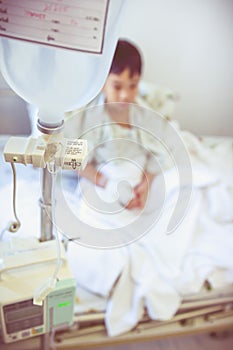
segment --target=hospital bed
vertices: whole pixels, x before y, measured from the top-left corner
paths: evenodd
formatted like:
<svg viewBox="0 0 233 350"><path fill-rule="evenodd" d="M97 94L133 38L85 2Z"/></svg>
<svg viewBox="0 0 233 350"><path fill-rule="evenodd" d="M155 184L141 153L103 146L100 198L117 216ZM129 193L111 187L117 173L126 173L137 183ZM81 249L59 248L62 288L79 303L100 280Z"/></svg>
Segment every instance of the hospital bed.
<svg viewBox="0 0 233 350"><path fill-rule="evenodd" d="M203 333L207 333L216 337L223 334L227 337L227 331L232 331L233 323L233 292L232 287L222 288L218 290L212 291L206 283L201 292L183 300L178 311L170 320L164 321L154 321L149 318L146 312L138 324L130 331L114 337L110 337L107 335L104 318L105 318L104 309L102 311L93 309L87 307L85 312L76 311L74 315L74 322L71 327L58 331L49 336L51 349L76 349L95 348L99 346L107 346L130 343L135 343L163 339L170 337L174 337L191 335ZM6 350L15 349L17 343L17 350L32 350L41 349L41 337L36 337L26 340L9 344L1 344L1 348ZM92 300L90 294L87 299Z"/></svg>
<svg viewBox="0 0 233 350"><path fill-rule="evenodd" d="M109 335L106 325L106 310L108 306L109 296L102 296L97 293L93 293L82 285L77 282L76 303L74 313L73 325L64 329L58 330L49 335L51 348L62 349L75 349L143 341L154 340L163 338L201 333L216 333L226 330L233 330L233 266L223 270L221 266L214 280L216 282L214 288L208 278L204 279L200 290L195 293L188 293L183 296L178 308L170 318L161 320L151 318L146 308L136 324L130 330L121 332L117 335L113 336ZM209 150L215 149L219 152L220 159L224 153L227 161L232 160L232 138L225 138L202 136L201 143ZM38 180L38 172L35 168L25 167L23 168L19 166L17 170L19 179L22 180L22 186L25 196L18 205L28 205L25 199L27 192L31 192L29 184L35 185ZM163 112L169 121L175 101L175 96L169 91L158 90L153 88L153 93L160 91L162 95L156 103L158 107L164 108ZM17 342L17 349L39 349L41 345L41 341L40 336L23 341ZM1 179L4 189L1 195L7 195L10 172L9 168L4 165L3 159L1 159ZM65 180L67 188L73 189L74 184L74 180L73 176L69 174ZM16 342L11 344L1 344L1 348L6 349L15 349ZM229 214L223 226L226 224L232 227L231 215L229 207ZM29 229L31 235L31 227L26 225L23 228L26 237ZM3 136L1 144L2 148L5 143L7 136ZM143 91L142 95L147 99L146 86ZM168 104L165 106L161 101L164 97ZM1 216L1 221L4 226L3 217L6 219L6 215ZM19 192L22 189L19 181ZM38 193L35 191L33 200ZM230 264L232 261L231 256L229 258ZM22 215L27 217L28 213ZM121 297L124 298L124 292ZM156 101L153 97L152 101Z"/></svg>
<svg viewBox="0 0 233 350"><path fill-rule="evenodd" d="M106 332L104 321L104 312L90 310L83 313L75 313L73 326L57 332L51 337L51 349L74 349L97 348L101 346L107 346L131 343L135 343L163 339L170 337L174 337L191 335L205 333L215 336L225 334L227 337L227 331L232 331L233 325L233 295L232 288L226 288L216 291L209 291L206 285L204 291L183 301L176 315L168 321L154 321L148 318L146 314L134 329L116 337L109 337ZM41 348L41 341L40 336L23 341L17 342L17 350L35 350ZM1 344L2 348L8 350L15 349L16 343L11 344Z"/></svg>

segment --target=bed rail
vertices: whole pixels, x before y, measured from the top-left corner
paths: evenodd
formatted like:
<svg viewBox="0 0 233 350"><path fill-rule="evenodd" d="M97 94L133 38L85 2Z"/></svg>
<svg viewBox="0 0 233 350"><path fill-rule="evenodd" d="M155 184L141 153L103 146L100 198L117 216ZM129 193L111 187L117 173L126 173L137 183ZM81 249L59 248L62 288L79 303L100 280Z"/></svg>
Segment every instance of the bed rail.
<svg viewBox="0 0 233 350"><path fill-rule="evenodd" d="M104 313L92 311L74 315L74 322L71 327L58 331L51 335L51 349L62 350L78 350L92 347L116 345L121 344L150 341L172 337L183 336L205 333L217 333L229 330L233 330L233 286L216 291L204 291L196 295L192 295L184 299L178 311L173 318L165 321L156 321L149 318L146 312L140 323L131 331L115 337L109 337L107 334L104 321ZM17 350L35 350L40 349L40 337L22 341L17 343ZM2 345L4 350L11 350L15 349L15 343Z"/></svg>

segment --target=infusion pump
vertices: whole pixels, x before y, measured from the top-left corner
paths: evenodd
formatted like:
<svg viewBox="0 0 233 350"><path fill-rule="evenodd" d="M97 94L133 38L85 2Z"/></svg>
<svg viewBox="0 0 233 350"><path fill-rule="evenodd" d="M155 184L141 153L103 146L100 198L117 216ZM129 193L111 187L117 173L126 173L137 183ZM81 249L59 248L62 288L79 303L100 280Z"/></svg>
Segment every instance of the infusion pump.
<svg viewBox="0 0 233 350"><path fill-rule="evenodd" d="M73 317L75 297L75 281L72 275L66 260L64 249L62 249L61 260L61 264L56 285L44 299L41 305L34 304L34 297L36 288L42 286L45 280L53 275L57 258L56 243L54 240L40 243L36 240L27 240L23 239L7 252L6 246L7 242L0 242L1 263L0 268L0 309L1 331L1 342L8 343L36 336L69 326L73 323Z"/></svg>

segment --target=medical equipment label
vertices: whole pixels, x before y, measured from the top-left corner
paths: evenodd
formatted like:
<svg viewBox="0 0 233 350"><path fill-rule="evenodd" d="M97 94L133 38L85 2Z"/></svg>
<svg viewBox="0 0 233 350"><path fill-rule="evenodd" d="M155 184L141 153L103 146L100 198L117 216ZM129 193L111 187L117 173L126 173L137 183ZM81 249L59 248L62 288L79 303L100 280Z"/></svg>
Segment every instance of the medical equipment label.
<svg viewBox="0 0 233 350"><path fill-rule="evenodd" d="M105 30L109 0L55 0L51 1L29 0L0 0L0 36L18 39L58 47L75 50L100 54L102 52Z"/></svg>

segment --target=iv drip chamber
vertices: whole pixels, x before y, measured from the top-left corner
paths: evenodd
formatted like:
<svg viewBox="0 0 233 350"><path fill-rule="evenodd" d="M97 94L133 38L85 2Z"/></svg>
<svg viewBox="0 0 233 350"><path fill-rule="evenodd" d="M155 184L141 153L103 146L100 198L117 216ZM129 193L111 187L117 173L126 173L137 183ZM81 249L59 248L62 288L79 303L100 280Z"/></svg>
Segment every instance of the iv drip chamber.
<svg viewBox="0 0 233 350"><path fill-rule="evenodd" d="M61 124L63 120L63 116L64 112L83 107L95 97L100 91L104 84L108 74L118 38L119 22L121 15L124 0L122 1L110 1L107 16L105 33L103 43L102 53L93 53L53 47L11 38L0 37L0 68L3 76L7 83L17 94L27 102L37 107L39 120L42 124L53 127Z"/></svg>

